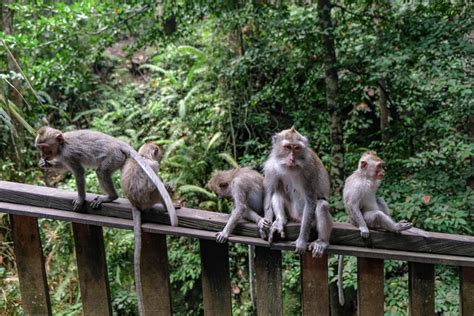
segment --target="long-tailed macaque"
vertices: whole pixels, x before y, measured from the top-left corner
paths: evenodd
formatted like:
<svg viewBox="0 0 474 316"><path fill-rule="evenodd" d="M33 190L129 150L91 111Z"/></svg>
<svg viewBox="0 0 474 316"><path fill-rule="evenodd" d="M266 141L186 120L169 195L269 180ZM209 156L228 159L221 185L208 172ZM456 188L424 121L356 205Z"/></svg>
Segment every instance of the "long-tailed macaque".
<svg viewBox="0 0 474 316"><path fill-rule="evenodd" d="M275 214L275 220L271 227L269 235L269 242L272 242L273 235L276 231L284 239L284 228L289 218L294 221L301 222L300 234L295 243L295 252L302 254L306 251L312 223L316 222L318 238L308 246L314 256L322 256L329 243L332 226L332 218L329 211L329 205L327 201L329 197L330 185L328 173L317 155L309 146L308 140L293 128L283 131L273 136L271 153L264 166L265 175L264 179L265 201L264 205L266 218L272 219Z"/></svg>
<svg viewBox="0 0 474 316"><path fill-rule="evenodd" d="M131 146L124 142L106 134L89 130L78 130L64 133L51 127L45 126L38 129L35 145L41 152L40 167L45 168L64 168L70 170L74 175L79 196L73 202L73 211L81 209L85 201L85 168L95 168L101 189L106 193L106 197L96 197L91 203L91 207L98 208L105 202L110 202L118 198L112 179L113 172L122 167L128 158L135 160L158 190L164 201L164 205L169 214L171 225L177 226L178 221L172 201L162 182L156 174L144 160Z"/></svg>
<svg viewBox="0 0 474 316"><path fill-rule="evenodd" d="M218 172L209 180L207 185L209 189L217 194L219 198L232 198L233 208L229 219L224 229L215 236L218 243L225 243L240 219L244 218L256 223L258 226L260 238L266 238L266 230L270 228L271 221L263 217L263 176L256 171L249 168L237 168Z"/></svg>
<svg viewBox="0 0 474 316"><path fill-rule="evenodd" d="M343 191L343 200L347 212L353 225L359 228L362 238L369 238L369 229L384 230L397 233L412 228L412 224L403 220L397 223L391 218L389 208L382 197L377 197L376 193L384 176L384 163L373 150L363 153L359 161L358 168L353 174L346 179ZM342 277L343 261L343 256L339 256L338 265L338 280L339 304L344 305Z"/></svg>
<svg viewBox="0 0 474 316"><path fill-rule="evenodd" d="M134 232L134 241L135 245L134 252L134 267L135 281L139 311L139 315L145 315L145 307L143 301L143 297L140 265L141 261L142 236L141 229L141 211L147 210L152 208L155 203L163 203L163 199L156 187L136 161L132 159L127 159L121 170L121 184L124 194L129 200L132 205L132 209ZM162 156L162 152L159 146L153 143L146 143L140 147L138 152L154 172L158 172L159 166Z"/></svg>

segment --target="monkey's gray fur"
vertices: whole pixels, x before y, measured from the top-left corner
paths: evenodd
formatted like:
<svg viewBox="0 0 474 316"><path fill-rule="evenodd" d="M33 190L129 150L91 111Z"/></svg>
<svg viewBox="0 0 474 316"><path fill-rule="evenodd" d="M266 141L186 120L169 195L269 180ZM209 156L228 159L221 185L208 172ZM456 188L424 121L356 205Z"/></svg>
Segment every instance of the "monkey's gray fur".
<svg viewBox="0 0 474 316"><path fill-rule="evenodd" d="M215 236L218 243L225 243L228 239L229 235L242 217L253 222L257 223L259 230L260 237L266 238L266 231L270 226L271 222L263 217L263 176L256 171L249 168L237 168L218 172L209 180L207 185L209 189L217 194L219 198L232 198L233 204L233 209L230 217L224 229Z"/></svg>
<svg viewBox="0 0 474 316"><path fill-rule="evenodd" d="M73 202L73 210L78 210L83 206L86 194L85 187L85 168L91 168L96 169L99 184L107 197L96 197L91 203L91 207L98 208L104 202L110 202L118 198L117 194L112 181L112 174L123 166L127 158L132 158L137 162L156 187L163 198L165 207L169 214L171 225L177 226L178 222L175 209L170 197L163 184L156 174L138 153L128 144L109 135L99 132L88 130L78 130L64 133L47 125L38 130L35 145L41 152L40 168L64 168L70 170L74 175L79 196Z"/></svg>
<svg viewBox="0 0 474 316"><path fill-rule="evenodd" d="M266 218L270 220L275 216L269 235L269 242L272 242L273 235L276 231L284 239L284 228L289 218L295 221L301 221L300 234L295 243L295 252L302 254L306 251L312 224L316 223L318 239L309 245L309 249L315 257L322 256L329 243L330 236L332 229L332 220L329 210L329 205L327 201L329 197L330 185L329 176L325 168L317 155L309 146L308 140L293 128L278 133L273 137L271 153L264 166L265 179L264 177L265 200L264 205Z"/></svg>

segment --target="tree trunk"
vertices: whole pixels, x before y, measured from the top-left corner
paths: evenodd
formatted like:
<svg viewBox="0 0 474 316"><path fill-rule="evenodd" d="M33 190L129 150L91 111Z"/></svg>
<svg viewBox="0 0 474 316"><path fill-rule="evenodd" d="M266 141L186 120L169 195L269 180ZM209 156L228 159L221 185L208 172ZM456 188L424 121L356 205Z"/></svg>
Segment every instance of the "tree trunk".
<svg viewBox="0 0 474 316"><path fill-rule="evenodd" d="M335 43L332 26L331 15L331 5L330 0L318 0L318 13L321 32L322 43L324 50L325 80L326 86L326 96L329 112L331 116L331 142L332 146L331 151L331 167L330 172L332 184L334 192L341 193L344 181L344 157L343 134L342 127L343 121L341 108L338 105L337 101L338 85L337 62L335 50Z"/></svg>
<svg viewBox="0 0 474 316"><path fill-rule="evenodd" d="M388 125L389 111L387 106L386 83L384 71L382 68L381 73L381 78L379 82L378 93L379 97L380 117L380 122L381 140L385 143L389 141L388 129L387 131ZM373 13L374 11L373 20L375 28L375 32L377 39L378 44L381 42L380 35L380 24L381 20L380 15L380 4L377 0L373 4ZM380 57L380 45L377 46L378 54ZM389 3L385 4L389 6Z"/></svg>

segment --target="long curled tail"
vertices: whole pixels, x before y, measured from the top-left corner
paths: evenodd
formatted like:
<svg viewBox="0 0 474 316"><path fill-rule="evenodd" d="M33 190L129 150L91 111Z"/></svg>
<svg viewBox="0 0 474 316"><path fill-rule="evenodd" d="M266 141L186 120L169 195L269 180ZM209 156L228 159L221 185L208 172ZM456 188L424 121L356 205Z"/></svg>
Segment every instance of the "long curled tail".
<svg viewBox="0 0 474 316"><path fill-rule="evenodd" d="M343 288L343 268L344 260L343 262L344 257L343 255L339 255L338 258L338 274L337 278L338 294L339 303L342 307L345 303Z"/></svg>
<svg viewBox="0 0 474 316"><path fill-rule="evenodd" d="M165 207L169 215L171 226L178 226L178 218L172 200L163 183L157 175L153 170L146 162L141 155L132 148L130 146L128 149L128 156L136 161L139 165L144 171L157 188L162 198Z"/></svg>

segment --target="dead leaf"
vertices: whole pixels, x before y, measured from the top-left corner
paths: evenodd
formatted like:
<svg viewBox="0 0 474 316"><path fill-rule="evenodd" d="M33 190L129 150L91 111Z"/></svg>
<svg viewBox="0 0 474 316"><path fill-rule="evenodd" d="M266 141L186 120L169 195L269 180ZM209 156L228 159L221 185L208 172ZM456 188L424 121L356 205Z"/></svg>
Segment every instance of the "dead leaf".
<svg viewBox="0 0 474 316"><path fill-rule="evenodd" d="M429 195L424 195L422 199L425 205L428 205L431 199L431 196Z"/></svg>
<svg viewBox="0 0 474 316"><path fill-rule="evenodd" d="M236 295L240 294L241 291L237 284L233 283L232 282L231 289L232 287L232 292L235 296Z"/></svg>

